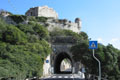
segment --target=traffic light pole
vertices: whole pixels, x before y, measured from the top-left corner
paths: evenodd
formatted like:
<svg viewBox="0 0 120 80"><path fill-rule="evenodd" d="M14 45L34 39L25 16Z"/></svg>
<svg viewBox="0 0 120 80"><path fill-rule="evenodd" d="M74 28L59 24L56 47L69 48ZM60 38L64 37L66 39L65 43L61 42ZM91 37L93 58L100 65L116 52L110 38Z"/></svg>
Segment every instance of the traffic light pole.
<svg viewBox="0 0 120 80"><path fill-rule="evenodd" d="M95 50L93 48L93 57L98 61L99 65L99 76L98 80L101 80L101 64L99 60L95 57Z"/></svg>

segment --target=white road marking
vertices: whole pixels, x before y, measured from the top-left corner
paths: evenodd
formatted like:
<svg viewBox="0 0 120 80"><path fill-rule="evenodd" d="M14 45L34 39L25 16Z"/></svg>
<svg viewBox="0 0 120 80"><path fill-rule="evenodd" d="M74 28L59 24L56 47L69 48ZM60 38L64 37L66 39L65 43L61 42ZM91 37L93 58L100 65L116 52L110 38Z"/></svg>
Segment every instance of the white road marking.
<svg viewBox="0 0 120 80"><path fill-rule="evenodd" d="M81 75L75 74L52 74L54 75L47 76L46 79L49 78L53 79L51 78L55 79L53 78L60 78L58 79L62 78L67 79L68 78L72 78L74 80L74 78L76 78L85 79L80 76Z"/></svg>
<svg viewBox="0 0 120 80"><path fill-rule="evenodd" d="M58 76L58 78L62 78L62 76Z"/></svg>
<svg viewBox="0 0 120 80"><path fill-rule="evenodd" d="M68 78L68 76L64 76L64 78Z"/></svg>
<svg viewBox="0 0 120 80"><path fill-rule="evenodd" d="M52 78L56 78L58 76L52 76Z"/></svg>

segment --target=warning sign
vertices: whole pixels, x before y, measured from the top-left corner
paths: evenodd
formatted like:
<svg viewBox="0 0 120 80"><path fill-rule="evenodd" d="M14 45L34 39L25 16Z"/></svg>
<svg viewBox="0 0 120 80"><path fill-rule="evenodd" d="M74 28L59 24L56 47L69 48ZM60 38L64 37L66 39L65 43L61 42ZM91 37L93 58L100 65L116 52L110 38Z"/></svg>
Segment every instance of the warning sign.
<svg viewBox="0 0 120 80"><path fill-rule="evenodd" d="M97 41L89 41L89 49L97 49L98 45L97 47Z"/></svg>

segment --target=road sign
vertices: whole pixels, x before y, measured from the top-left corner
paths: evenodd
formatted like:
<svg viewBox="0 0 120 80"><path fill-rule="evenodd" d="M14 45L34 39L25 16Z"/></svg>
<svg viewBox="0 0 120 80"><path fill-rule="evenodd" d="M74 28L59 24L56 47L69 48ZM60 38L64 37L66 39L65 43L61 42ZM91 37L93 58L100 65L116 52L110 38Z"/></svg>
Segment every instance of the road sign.
<svg viewBox="0 0 120 80"><path fill-rule="evenodd" d="M98 47L97 41L89 41L89 49L97 49Z"/></svg>
<svg viewBox="0 0 120 80"><path fill-rule="evenodd" d="M95 51L94 50L98 48L98 46L97 41L89 41L89 49L92 49L93 51L93 55L94 59L98 61L99 65L99 76L98 80L101 80L101 64L99 60L99 58L98 60L96 56L95 58Z"/></svg>
<svg viewBox="0 0 120 80"><path fill-rule="evenodd" d="M49 60L46 60L46 63L49 63Z"/></svg>

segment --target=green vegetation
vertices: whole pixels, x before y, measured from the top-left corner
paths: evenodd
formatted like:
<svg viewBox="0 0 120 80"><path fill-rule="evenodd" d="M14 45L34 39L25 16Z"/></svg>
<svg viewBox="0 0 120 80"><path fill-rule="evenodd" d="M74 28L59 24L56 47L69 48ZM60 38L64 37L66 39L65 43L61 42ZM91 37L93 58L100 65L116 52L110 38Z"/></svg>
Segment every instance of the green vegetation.
<svg viewBox="0 0 120 80"><path fill-rule="evenodd" d="M27 24L19 24L17 27L22 31L28 36L29 41L33 41L34 43L34 40L36 40L41 39L39 40L46 39L46 41L49 37L49 33L47 29L41 25L39 24L34 23L31 23ZM35 39L33 40L31 39Z"/></svg>
<svg viewBox="0 0 120 80"><path fill-rule="evenodd" d="M78 34L70 30L63 30L58 28L54 28L54 29L51 33L50 31L50 35L51 37L58 36L62 36L66 37L67 36L71 36L78 41L83 40L89 37L87 35L85 32L80 32L82 33Z"/></svg>
<svg viewBox="0 0 120 80"><path fill-rule="evenodd" d="M12 15L8 16L15 22L17 23L17 24L22 22L27 19L27 17L23 15Z"/></svg>
<svg viewBox="0 0 120 80"><path fill-rule="evenodd" d="M9 15L11 16L7 16L9 17L15 22L18 24L23 22L27 20L34 22L46 22L47 20L47 18L45 17L37 17L31 16L19 15Z"/></svg>
<svg viewBox="0 0 120 80"><path fill-rule="evenodd" d="M98 75L98 62L93 58L92 54L92 50L89 49L88 46L89 48L89 44L88 35L84 32L80 32L82 33L78 34L69 30L63 30L56 28L54 29L56 30L54 30L50 33L51 37L58 36L70 36L74 37L77 41L77 42L71 49L71 51L73 55L73 57L75 61L79 61L83 63L82 64L85 66L86 72L86 74ZM101 61L102 71L102 77L106 77L107 75L108 79L109 80L119 80L120 78L120 50L119 50L115 48L110 44L109 44L106 46L103 45L99 43L98 45L98 49L96 50L95 51L95 56Z"/></svg>
<svg viewBox="0 0 120 80"><path fill-rule="evenodd" d="M1 18L0 21L0 77L16 77L17 79L18 80L22 79L22 80L27 77L40 76L42 76L43 63L48 54L51 53L51 48L49 46L48 42L45 40L47 40L49 36L49 31L48 33L47 29L40 25L35 23L33 24L34 23L27 24L29 25L19 24L18 26L10 25L6 24Z"/></svg>
<svg viewBox="0 0 120 80"><path fill-rule="evenodd" d="M27 16L27 18L30 22L31 21L35 22L33 21L38 22L46 22L47 20L47 18L45 17L37 17L31 16Z"/></svg>
<svg viewBox="0 0 120 80"><path fill-rule="evenodd" d="M120 79L120 64L119 66L120 62L120 50L119 50L115 48L110 44L109 44L106 46L103 45L99 43L98 45L98 49L96 50L95 51L95 56L101 61L102 73L102 77L103 77L107 76L109 80L116 80ZM74 56L72 57L77 61L81 61L84 65L86 69L86 73L89 74L98 75L98 62L93 58L92 54L92 50L91 50L87 47L89 47L88 39L86 38L83 39L85 40L82 40L76 44L76 45L71 48L71 50Z"/></svg>
<svg viewBox="0 0 120 80"><path fill-rule="evenodd" d="M45 17L36 17L36 20L39 22L46 22L47 20L47 18Z"/></svg>
<svg viewBox="0 0 120 80"><path fill-rule="evenodd" d="M82 32L78 34L69 30L63 30L56 28L53 31L49 32L48 32L46 28L39 24L37 23L40 22L46 22L47 18L43 17L38 17L28 16L30 17L16 15L12 15L10 16L16 23L20 23L23 22L23 17L26 21L28 18L29 22L28 24L19 24L17 25L18 26L6 24L0 17L0 77L16 77L17 79L18 80L23 79L27 77L40 76L42 76L42 71L43 63L48 54L51 53L51 49L49 46L48 42L50 38L57 36L65 36L63 37L71 36L77 41L76 43L71 49L72 54L75 61L80 61L85 67L87 75L88 74L98 75L98 64L96 60L95 61L92 55L92 51L89 49L88 48L88 35L84 32ZM120 50L119 50L115 48L110 44L106 46L103 45L99 43L98 45L98 49L95 52L95 56L101 61L102 71L102 76L108 76L109 80L116 80L120 79Z"/></svg>

